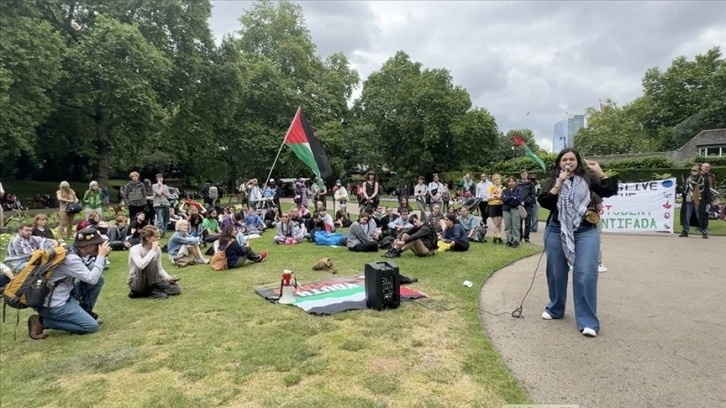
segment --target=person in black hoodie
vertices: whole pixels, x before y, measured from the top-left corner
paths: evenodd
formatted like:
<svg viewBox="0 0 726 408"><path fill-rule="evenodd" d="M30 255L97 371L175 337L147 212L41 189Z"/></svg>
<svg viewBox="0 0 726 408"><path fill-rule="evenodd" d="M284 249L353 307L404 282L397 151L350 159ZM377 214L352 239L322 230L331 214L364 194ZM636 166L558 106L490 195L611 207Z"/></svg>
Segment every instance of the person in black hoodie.
<svg viewBox="0 0 726 408"><path fill-rule="evenodd" d="M530 242L530 234L532 227L533 217L538 217L535 209L537 201L537 191L536 184L530 180L528 171L526 169L522 169L520 174L521 178L517 184L524 191L525 197L523 201L523 205L527 212L527 217L520 220L519 227L520 231L520 235L525 242Z"/></svg>
<svg viewBox="0 0 726 408"><path fill-rule="evenodd" d="M470 245L468 237L466 232L463 228L457 221L456 215L450 213L443 219L445 220L446 228L444 229L442 241L452 244L450 249L453 251L467 251Z"/></svg>
<svg viewBox="0 0 726 408"><path fill-rule="evenodd" d="M391 258L400 257L403 252L409 249L415 254L420 257L433 256L437 247L438 238L436 232L430 224L422 222L416 214L412 214L409 218L409 221L414 227L405 233L399 238L394 241L394 247L384 256Z"/></svg>
<svg viewBox="0 0 726 408"><path fill-rule="evenodd" d="M227 226L221 233L219 243L219 250L224 250L226 254L228 269L230 269L242 267L247 260L257 263L264 261L268 254L268 251L262 251L258 254L249 247L247 241L243 247L236 238L237 234L237 229L233 226Z"/></svg>

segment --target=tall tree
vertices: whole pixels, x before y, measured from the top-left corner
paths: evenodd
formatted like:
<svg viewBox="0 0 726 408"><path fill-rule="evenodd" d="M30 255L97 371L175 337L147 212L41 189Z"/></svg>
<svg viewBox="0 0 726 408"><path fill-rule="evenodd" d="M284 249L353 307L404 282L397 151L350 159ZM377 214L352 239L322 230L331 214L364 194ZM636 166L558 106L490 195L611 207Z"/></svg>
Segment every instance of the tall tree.
<svg viewBox="0 0 726 408"><path fill-rule="evenodd" d="M0 113L0 160L8 169L12 168L14 162L22 153L30 157L34 157L37 140L36 128L44 123L55 108L54 101L48 96L61 77L61 62L65 53L61 37L48 23L32 17L19 15L5 4L0 15Z"/></svg>
<svg viewBox="0 0 726 408"><path fill-rule="evenodd" d="M599 111L589 107L587 111L588 123L587 127L581 128L575 136L574 143L581 153L587 155L603 155L653 151L657 149L656 145L652 139L648 138L646 133L642 129L637 119L638 111L641 103L637 101L623 108L619 107L612 101L608 100Z"/></svg>
<svg viewBox="0 0 726 408"><path fill-rule="evenodd" d="M364 84L361 96L357 103L365 123L373 125L377 131L386 165L393 170L405 170L414 174L429 174L435 171L445 171L458 168L463 163L476 163L483 161L485 149L492 146L497 132L495 120L484 110L473 110L468 93L463 88L454 86L449 72L444 69L422 69L422 64L412 61L406 53L399 51L377 71L371 74Z"/></svg>
<svg viewBox="0 0 726 408"><path fill-rule="evenodd" d="M644 107L640 113L639 120L650 137L659 140L661 149L678 148L701 130L726 126L726 89L717 85L722 81L724 60L719 47L715 47L702 54L698 55L691 61L683 56L676 58L666 70L662 72L657 68L651 68L645 74L643 80L644 94L642 98Z"/></svg>

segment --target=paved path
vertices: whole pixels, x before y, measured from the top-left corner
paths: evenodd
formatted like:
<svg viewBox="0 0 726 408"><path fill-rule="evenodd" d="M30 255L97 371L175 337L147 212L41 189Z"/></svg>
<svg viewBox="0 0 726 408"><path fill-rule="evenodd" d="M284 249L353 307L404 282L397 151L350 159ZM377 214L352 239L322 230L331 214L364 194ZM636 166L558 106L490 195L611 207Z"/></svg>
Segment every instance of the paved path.
<svg viewBox="0 0 726 408"><path fill-rule="evenodd" d="M569 299L565 319L546 321L539 316L548 300L545 276L546 257L542 258L533 288L524 304L524 319L514 319L508 314L497 317L481 312L482 325L505 362L534 402L542 404L579 404L580 408L661 407L726 407L726 237L712 237L708 241L696 236L686 239L675 236L633 236L605 234L603 238L604 263L610 270L599 275L598 311L601 322L601 332L597 338L586 338L577 331L571 299ZM520 261L495 273L481 288L480 309L495 313L512 311L518 306L528 287L540 254ZM542 228L535 240L542 241Z"/></svg>

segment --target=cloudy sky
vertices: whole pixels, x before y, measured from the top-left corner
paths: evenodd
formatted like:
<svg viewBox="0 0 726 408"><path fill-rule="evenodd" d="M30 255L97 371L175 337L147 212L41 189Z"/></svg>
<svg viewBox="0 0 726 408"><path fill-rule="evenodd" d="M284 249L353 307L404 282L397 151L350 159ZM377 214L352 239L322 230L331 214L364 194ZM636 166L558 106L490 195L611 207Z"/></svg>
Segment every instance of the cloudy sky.
<svg viewBox="0 0 726 408"><path fill-rule="evenodd" d="M642 93L641 80L646 69L657 66L665 69L676 56L684 55L690 58L720 44L726 54L726 2L666 1L613 2L567 1L510 2L468 1L461 2L417 1L295 1L302 7L307 26L321 56L343 51L364 79L398 51L403 50L427 68L448 68L455 83L467 89L474 104L488 109L495 117L500 129L532 128L542 148L551 149L554 123L570 114L582 114L588 106L598 106L598 100L611 99L622 105L631 101ZM253 2L228 0L212 1L214 8L210 25L217 38L240 29L238 18Z"/></svg>

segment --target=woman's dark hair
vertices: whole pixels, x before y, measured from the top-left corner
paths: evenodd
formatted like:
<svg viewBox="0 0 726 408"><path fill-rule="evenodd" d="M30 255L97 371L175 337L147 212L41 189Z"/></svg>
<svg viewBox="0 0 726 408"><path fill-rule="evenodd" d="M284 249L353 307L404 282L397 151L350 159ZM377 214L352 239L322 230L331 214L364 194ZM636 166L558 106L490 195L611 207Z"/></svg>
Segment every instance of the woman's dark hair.
<svg viewBox="0 0 726 408"><path fill-rule="evenodd" d="M220 238L219 237L220 242L220 246L225 245L233 239L237 239L233 235L233 231L235 230L235 226L231 225L226 227L221 231Z"/></svg>
<svg viewBox="0 0 726 408"><path fill-rule="evenodd" d="M198 226L202 221L202 216L197 213L192 213L190 216L189 220L189 224L192 226Z"/></svg>
<svg viewBox="0 0 726 408"><path fill-rule="evenodd" d="M559 176L561 171L559 163L563 156L568 153L573 153L576 158L578 163L577 167L574 171L574 175L576 175L584 178L589 182L589 178L585 170L585 164L580 153L576 149L572 148L564 148L558 155L555 161L554 167L550 171L548 177L543 186L542 192L550 190L555 181Z"/></svg>
<svg viewBox="0 0 726 408"><path fill-rule="evenodd" d="M445 218L454 223L456 223L457 218L456 217L455 215L451 213L447 213L445 217Z"/></svg>
<svg viewBox="0 0 726 408"><path fill-rule="evenodd" d="M404 207L403 203L405 199L406 206L405 204L405 207L408 207L409 205L409 201L408 197L401 197L401 206Z"/></svg>
<svg viewBox="0 0 726 408"><path fill-rule="evenodd" d="M507 178L507 182L511 181L515 181L513 182L517 183L517 178L514 176L510 176Z"/></svg>
<svg viewBox="0 0 726 408"><path fill-rule="evenodd" d="M373 181L377 181L377 176L375 172L371 171L370 171L366 173L365 180L368 181L368 180L371 175L374 176L373 179Z"/></svg>

